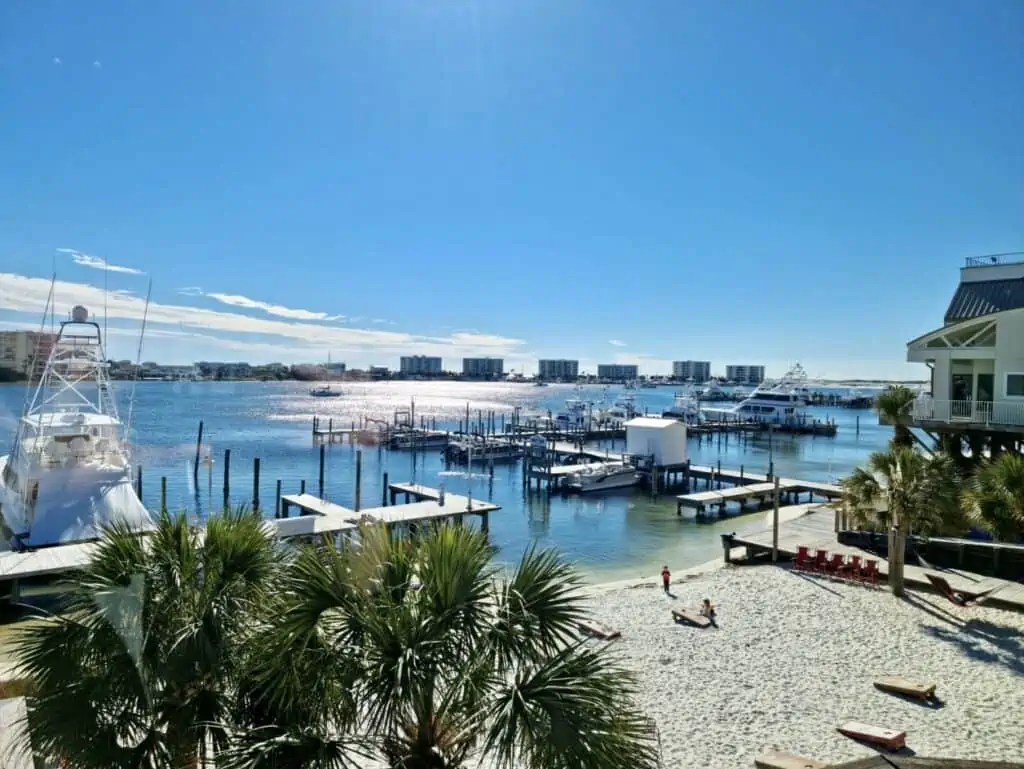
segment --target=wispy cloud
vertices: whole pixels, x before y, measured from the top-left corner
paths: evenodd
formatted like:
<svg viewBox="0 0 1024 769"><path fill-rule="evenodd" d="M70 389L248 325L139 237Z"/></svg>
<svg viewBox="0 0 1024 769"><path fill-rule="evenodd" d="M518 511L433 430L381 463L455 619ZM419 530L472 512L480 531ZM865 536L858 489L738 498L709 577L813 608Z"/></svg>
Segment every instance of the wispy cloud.
<svg viewBox="0 0 1024 769"><path fill-rule="evenodd" d="M74 249L66 248L58 248L57 252L69 254L74 262L80 266L112 272L137 275L142 275L144 272L135 268L112 264L100 257L87 254Z"/></svg>
<svg viewBox="0 0 1024 769"><path fill-rule="evenodd" d="M103 68L102 67L101 61L95 60L94 59L93 63L93 67L97 69Z"/></svg>
<svg viewBox="0 0 1024 769"><path fill-rule="evenodd" d="M59 65L63 62L60 58L55 56L52 60L55 65Z"/></svg>
<svg viewBox="0 0 1024 769"><path fill-rule="evenodd" d="M441 356L453 359L464 356L493 355L510 358L522 355L525 348L523 340L482 333L460 333L437 337L387 330L304 322L305 318L271 318L182 304L167 304L153 301L148 306L147 330L158 330L212 336L222 340L224 345L259 345L269 359L292 360L308 358L309 350L331 350L354 359L377 359L381 356L416 353ZM54 289L56 315L67 312L77 303L91 308L106 305L107 316L112 320L140 322L146 307L143 297L128 291L107 292L89 284L57 280ZM0 307L1 311L37 316L46 304L50 286L50 279L0 272Z"/></svg>
<svg viewBox="0 0 1024 769"><path fill-rule="evenodd" d="M258 310L274 316L297 320L320 321L339 321L344 320L344 315L331 315L325 312L288 307L255 299L242 295L203 291L201 287L193 286L180 288L178 293L184 296L195 297L206 297L223 304L241 308Z"/></svg>
<svg viewBox="0 0 1024 769"><path fill-rule="evenodd" d="M608 340L608 343L613 346L620 347L626 347L627 343L623 341L615 339L610 339L612 340Z"/></svg>

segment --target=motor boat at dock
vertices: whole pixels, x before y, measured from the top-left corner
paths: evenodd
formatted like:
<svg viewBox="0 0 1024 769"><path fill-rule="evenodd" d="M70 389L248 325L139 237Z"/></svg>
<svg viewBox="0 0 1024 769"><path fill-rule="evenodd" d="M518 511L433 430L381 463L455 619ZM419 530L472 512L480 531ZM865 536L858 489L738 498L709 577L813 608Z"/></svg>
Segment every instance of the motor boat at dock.
<svg viewBox="0 0 1024 769"><path fill-rule="evenodd" d="M612 462L583 467L577 472L570 476L568 487L573 490L584 493L626 488L636 486L641 482L643 475L633 466L625 463L617 462Z"/></svg>

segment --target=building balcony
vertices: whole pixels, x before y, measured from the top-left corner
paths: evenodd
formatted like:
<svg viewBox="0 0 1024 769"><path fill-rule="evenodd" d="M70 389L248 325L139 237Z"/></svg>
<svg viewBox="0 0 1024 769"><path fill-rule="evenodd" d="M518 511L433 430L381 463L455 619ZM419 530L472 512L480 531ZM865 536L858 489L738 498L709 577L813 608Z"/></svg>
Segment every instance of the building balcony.
<svg viewBox="0 0 1024 769"><path fill-rule="evenodd" d="M1024 432L1024 400L998 401L939 400L923 395L914 402L910 416L910 424L924 428L943 429L968 429L991 430L1011 432Z"/></svg>

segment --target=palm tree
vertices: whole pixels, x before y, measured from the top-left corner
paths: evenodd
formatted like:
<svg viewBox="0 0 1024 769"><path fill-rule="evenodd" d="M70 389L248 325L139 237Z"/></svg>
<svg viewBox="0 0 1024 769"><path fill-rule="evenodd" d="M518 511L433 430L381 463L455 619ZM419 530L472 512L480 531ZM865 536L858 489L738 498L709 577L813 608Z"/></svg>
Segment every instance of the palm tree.
<svg viewBox="0 0 1024 769"><path fill-rule="evenodd" d="M912 533L929 534L940 532L958 533L962 528L958 503L958 479L952 460L945 454L927 457L911 448L895 445L885 452L874 452L869 458L865 467L857 468L841 482L843 511L859 524L891 530L889 554L889 579L894 593L902 593L902 568L906 536Z"/></svg>
<svg viewBox="0 0 1024 769"><path fill-rule="evenodd" d="M999 540L1014 542L1024 537L1024 458L1020 453L1004 452L992 460L981 463L962 495L964 507L972 523L988 531Z"/></svg>
<svg viewBox="0 0 1024 769"><path fill-rule="evenodd" d="M260 634L253 641L239 709L252 717L242 740L225 763L226 769L323 769L346 766L362 754L383 755L391 769L453 769L484 755L499 767L607 769L656 767L658 757L651 724L633 706L634 680L609 657L607 649L577 640L577 625L585 615L574 571L549 551L530 550L504 580L491 562L495 552L482 535L463 527L444 527L417 540L393 538L378 528L363 529L359 548L306 548L294 559Z"/></svg>
<svg viewBox="0 0 1024 769"><path fill-rule="evenodd" d="M894 435L891 441L892 446L912 447L914 442L910 429L906 424L911 408L916 397L913 391L903 385L893 385L882 392L876 397L874 406L876 411L885 422L892 425L894 429Z"/></svg>
<svg viewBox="0 0 1024 769"><path fill-rule="evenodd" d="M274 543L263 531L258 517L244 511L229 512L209 522L202 532L189 526L184 515L162 514L152 534L144 539L124 528L114 527L105 532L90 563L69 580L60 613L23 631L16 640L16 654L23 672L34 682L34 694L29 700L29 728L34 747L46 760L82 769L191 767L226 746L230 734L216 724L230 723L235 679L254 610L264 604L281 560Z"/></svg>

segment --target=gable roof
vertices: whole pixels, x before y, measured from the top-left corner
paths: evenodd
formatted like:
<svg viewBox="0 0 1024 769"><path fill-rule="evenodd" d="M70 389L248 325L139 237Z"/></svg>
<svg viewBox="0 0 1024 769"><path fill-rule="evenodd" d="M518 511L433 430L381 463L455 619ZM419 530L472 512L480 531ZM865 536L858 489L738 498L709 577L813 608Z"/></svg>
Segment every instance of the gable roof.
<svg viewBox="0 0 1024 769"><path fill-rule="evenodd" d="M1024 279L1015 278L997 280L970 282L962 282L958 287L946 312L944 320L947 324L963 320L975 318L1002 311L1024 307Z"/></svg>

